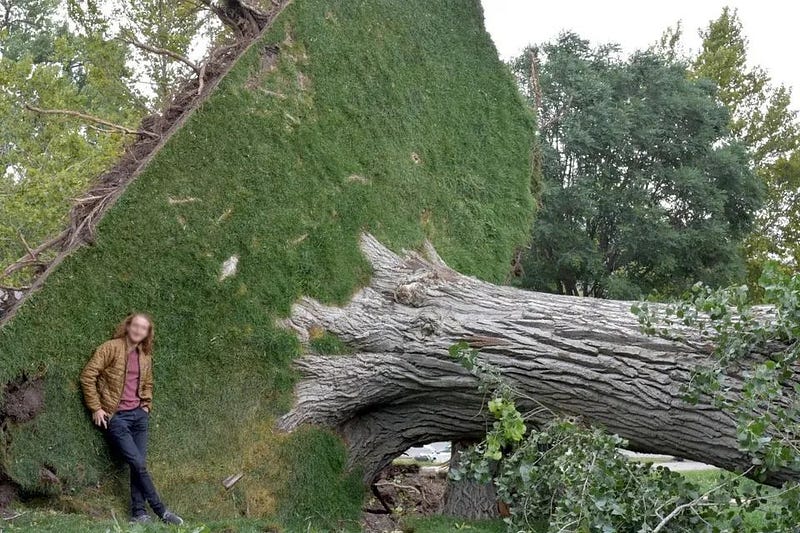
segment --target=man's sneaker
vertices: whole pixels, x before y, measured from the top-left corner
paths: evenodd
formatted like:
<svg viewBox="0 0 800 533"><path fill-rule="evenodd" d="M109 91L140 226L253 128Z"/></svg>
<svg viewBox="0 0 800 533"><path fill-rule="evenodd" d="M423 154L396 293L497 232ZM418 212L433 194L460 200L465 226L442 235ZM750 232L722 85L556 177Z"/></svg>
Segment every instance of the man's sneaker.
<svg viewBox="0 0 800 533"><path fill-rule="evenodd" d="M152 521L150 515L145 513L141 514L138 514L130 519L130 523L133 524L138 524L149 523Z"/></svg>
<svg viewBox="0 0 800 533"><path fill-rule="evenodd" d="M182 518L171 511L168 510L164 512L161 518L162 521L169 524L181 525L185 522Z"/></svg>

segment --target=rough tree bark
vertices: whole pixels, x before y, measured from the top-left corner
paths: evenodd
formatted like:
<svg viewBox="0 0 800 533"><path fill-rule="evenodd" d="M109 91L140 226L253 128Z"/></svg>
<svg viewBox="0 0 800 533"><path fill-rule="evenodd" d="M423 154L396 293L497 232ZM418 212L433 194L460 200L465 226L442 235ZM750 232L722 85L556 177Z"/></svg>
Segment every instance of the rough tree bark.
<svg viewBox="0 0 800 533"><path fill-rule="evenodd" d="M495 518L500 516L495 485L491 483L481 483L467 478L458 481L450 480L447 485L443 498L441 513L446 516L457 516L473 520ZM451 446L451 464L455 464L459 459L462 452L475 442L469 441L454 441ZM492 472L493 476L497 472Z"/></svg>
<svg viewBox="0 0 800 533"><path fill-rule="evenodd" d="M681 343L641 334L636 317L630 312L630 302L553 295L497 286L463 275L447 267L428 243L425 257L415 252L399 257L366 234L360 243L374 270L370 285L360 290L346 307L330 307L307 298L296 303L284 325L297 331L302 341L322 331L329 331L357 350L355 354L338 356L305 355L295 362L304 377L295 388L296 406L278 421L281 428L288 431L306 422L337 429L348 446L350 464L363 466L365 483L408 447L430 442L479 438L485 431L487 422L475 379L447 355L449 346L464 339L480 350L483 358L500 368L505 378L519 391L540 404L521 400L522 408L545 407L553 413L577 415L627 439L634 450L675 455L733 470L748 468L750 459L737 449L734 417L707 404L690 405L682 399L681 386L687 383L693 368L708 361L711 344L689 334ZM773 485L797 476L789 471L776 471L766 480Z"/></svg>

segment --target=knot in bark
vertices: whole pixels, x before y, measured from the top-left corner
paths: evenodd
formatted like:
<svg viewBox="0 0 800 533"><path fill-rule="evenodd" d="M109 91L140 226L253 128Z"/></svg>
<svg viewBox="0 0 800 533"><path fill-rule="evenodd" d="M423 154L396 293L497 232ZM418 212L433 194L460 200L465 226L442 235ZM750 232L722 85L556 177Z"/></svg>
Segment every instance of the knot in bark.
<svg viewBox="0 0 800 533"><path fill-rule="evenodd" d="M437 284L441 280L436 272L429 271L419 274L414 274L401 281L395 289L393 293L394 300L398 303L414 307L422 307L426 299L426 291Z"/></svg>
<svg viewBox="0 0 800 533"><path fill-rule="evenodd" d="M431 337L436 335L442 330L442 316L433 311L426 311L419 314L413 322L413 326L420 332L423 337Z"/></svg>

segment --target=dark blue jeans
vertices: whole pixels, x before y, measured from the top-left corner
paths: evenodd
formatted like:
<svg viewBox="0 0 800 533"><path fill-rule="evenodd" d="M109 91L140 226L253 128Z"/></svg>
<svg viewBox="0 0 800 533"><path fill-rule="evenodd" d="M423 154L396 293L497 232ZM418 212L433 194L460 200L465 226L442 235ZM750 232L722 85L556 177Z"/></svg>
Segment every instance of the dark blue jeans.
<svg viewBox="0 0 800 533"><path fill-rule="evenodd" d="M146 451L148 431L149 415L143 408L137 408L132 410L118 411L108 420L107 436L112 445L130 467L131 516L135 516L146 513L145 500L159 517L163 515L165 507L161 501L146 467Z"/></svg>

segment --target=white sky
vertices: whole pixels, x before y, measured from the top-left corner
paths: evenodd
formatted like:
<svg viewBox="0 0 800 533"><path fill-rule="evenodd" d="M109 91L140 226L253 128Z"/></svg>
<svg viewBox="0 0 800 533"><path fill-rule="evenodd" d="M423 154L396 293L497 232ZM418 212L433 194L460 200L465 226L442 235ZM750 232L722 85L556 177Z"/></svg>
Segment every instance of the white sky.
<svg viewBox="0 0 800 533"><path fill-rule="evenodd" d="M698 29L707 25L710 20L718 17L725 5L738 9L738 14L749 43L749 58L752 64L761 66L769 73L775 83L782 83L792 88L794 107L800 109L800 62L797 57L800 14L800 3L795 0L642 0L558 0L554 1L532 0L482 0L486 26L503 60L517 55L528 44L552 40L561 30L572 30L593 44L618 42L626 53L645 48L657 40L666 28L682 20L684 48L695 52L700 46Z"/></svg>

